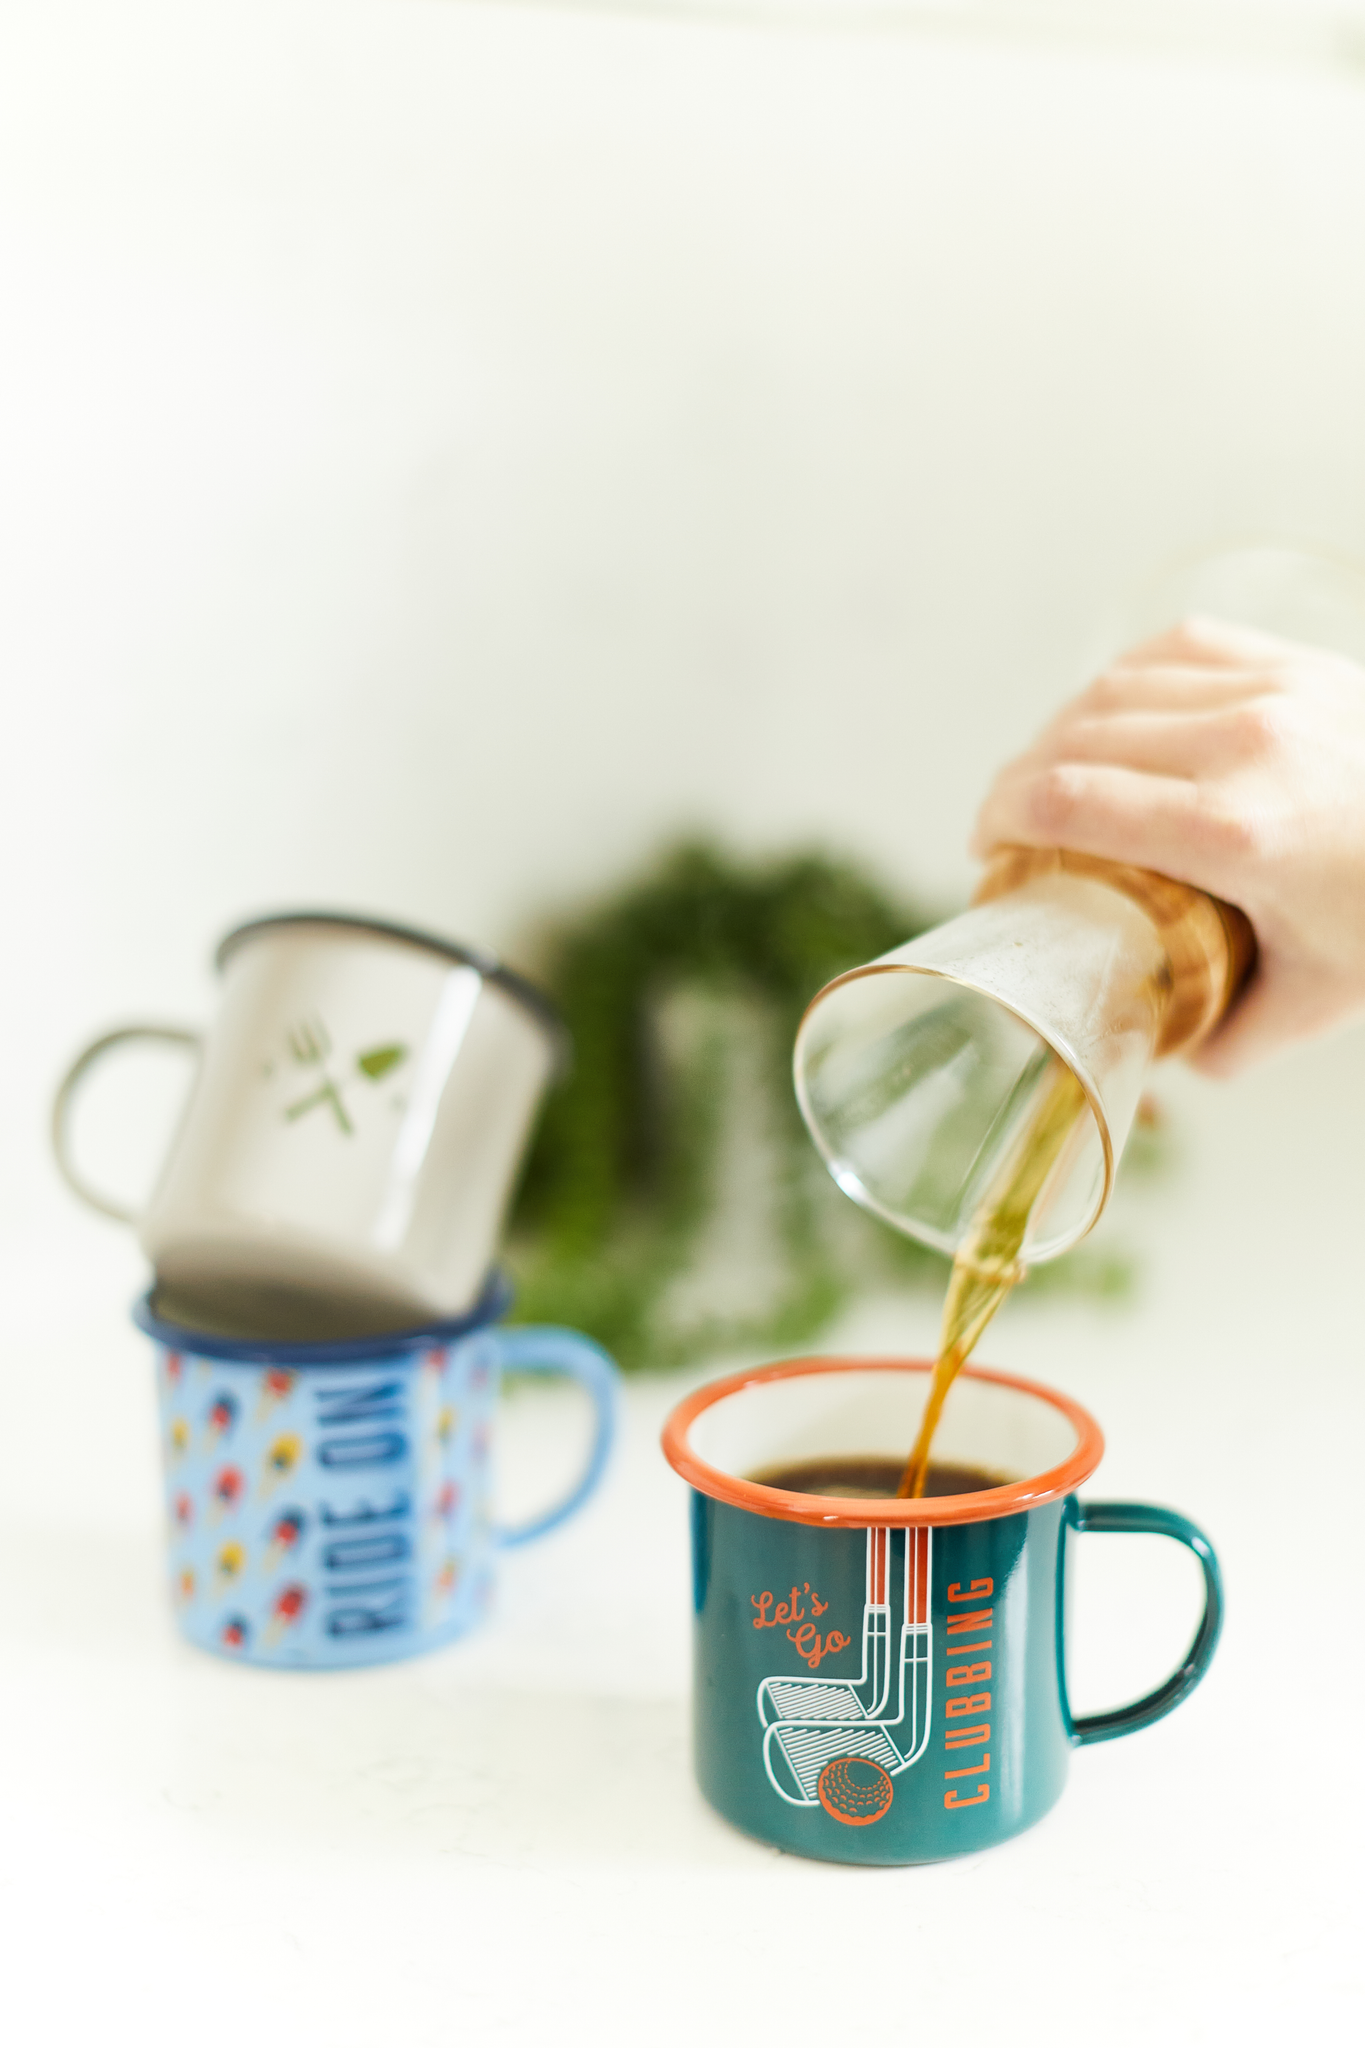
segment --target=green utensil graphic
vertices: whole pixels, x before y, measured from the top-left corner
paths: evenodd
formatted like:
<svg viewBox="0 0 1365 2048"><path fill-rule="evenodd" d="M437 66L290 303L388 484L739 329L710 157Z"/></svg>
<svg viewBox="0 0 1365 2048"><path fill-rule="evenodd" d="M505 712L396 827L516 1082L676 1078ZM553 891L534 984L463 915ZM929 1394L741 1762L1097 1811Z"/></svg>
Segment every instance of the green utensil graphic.
<svg viewBox="0 0 1365 2048"><path fill-rule="evenodd" d="M404 1061L407 1055L407 1048L403 1044L395 1043L376 1047L357 1055L357 1069L372 1081L377 1081Z"/></svg>
<svg viewBox="0 0 1365 2048"><path fill-rule="evenodd" d="M332 1109L339 1129L344 1135L353 1135L354 1127L343 1102L341 1090L345 1083L338 1084L327 1071L324 1063L333 1049L331 1038L321 1018L314 1015L291 1028L287 1034L288 1050L297 1065L323 1067L323 1077L320 1087L284 1108L285 1121L294 1122L314 1108L326 1105ZM399 1041L375 1046L355 1056L356 1073L374 1084L391 1072L407 1058L409 1049Z"/></svg>

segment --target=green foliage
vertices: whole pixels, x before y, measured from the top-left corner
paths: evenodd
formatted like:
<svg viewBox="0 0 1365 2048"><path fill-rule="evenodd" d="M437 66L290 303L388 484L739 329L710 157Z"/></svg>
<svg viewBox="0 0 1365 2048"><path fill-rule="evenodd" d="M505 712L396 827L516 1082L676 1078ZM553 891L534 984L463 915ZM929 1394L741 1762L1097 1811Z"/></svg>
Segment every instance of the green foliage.
<svg viewBox="0 0 1365 2048"><path fill-rule="evenodd" d="M904 942L931 922L917 906L892 896L850 863L813 853L749 865L710 845L687 844L611 896L549 932L540 976L560 1004L576 1048L572 1072L547 1105L514 1213L508 1254L522 1320L570 1323L596 1336L627 1369L680 1364L734 1347L790 1348L812 1340L858 1286L944 1282L946 1263L857 1209L833 1187L802 1126L789 1079L792 1041L805 1005L830 977ZM713 1302L694 1277L710 1251L743 1270L745 1229L761 1224L767 1256L764 1282L734 1300L734 1270ZM739 1175L754 1184L727 1210L726 1180L735 1178L737 1147Z"/></svg>

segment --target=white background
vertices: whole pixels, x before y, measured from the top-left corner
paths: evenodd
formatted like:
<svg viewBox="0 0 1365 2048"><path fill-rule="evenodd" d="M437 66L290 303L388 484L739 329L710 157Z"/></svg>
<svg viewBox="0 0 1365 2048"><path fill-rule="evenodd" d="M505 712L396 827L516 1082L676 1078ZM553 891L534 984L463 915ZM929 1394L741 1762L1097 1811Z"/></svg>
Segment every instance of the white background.
<svg viewBox="0 0 1365 2048"><path fill-rule="evenodd" d="M160 1601L153 1425L141 1346L123 1323L136 1255L64 1196L45 1160L45 1104L65 1056L106 1018L207 1013L212 940L238 915L306 900L382 910L516 950L529 921L698 823L754 850L823 838L935 900L963 894L966 826L988 774L1114 639L1152 577L1187 552L1271 535L1365 555L1365 66L1346 14L1205 8L1185 42L996 33L1003 10L792 12L642 14L446 4L47 4L0 7L0 852L5 880L0 1182L7 1331L0 1353L3 1982L23 2040L233 2041L542 2040L550 2030L665 2041L933 2024L943 2037L1225 2041L1317 2024L1333 2042L1359 2032L1358 1529L1359 1034L1221 1093L1176 1085L1184 1167L1129 1220L1149 1281L1127 1313L1016 1304L990 1350L1089 1399L1111 1438L1103 1490L1170 1499L1208 1522L1227 1556L1233 1618L1208 1687L1161 1730L1080 1758L1066 1802L1034 1836L973 1864L877 1877L770 1858L707 1816L688 1780L681 1501L651 1442L674 1386L632 1392L628 1457L590 1518L510 1573L486 1639L406 1671L308 1685L219 1670L175 1649ZM1178 1652L1191 1589L1159 1560L1089 1566L1087 1684L1096 1702L1139 1689ZM838 1336L845 1347L929 1342L933 1311L869 1304ZM554 1463L560 1411L525 1406L510 1431L532 1467Z"/></svg>

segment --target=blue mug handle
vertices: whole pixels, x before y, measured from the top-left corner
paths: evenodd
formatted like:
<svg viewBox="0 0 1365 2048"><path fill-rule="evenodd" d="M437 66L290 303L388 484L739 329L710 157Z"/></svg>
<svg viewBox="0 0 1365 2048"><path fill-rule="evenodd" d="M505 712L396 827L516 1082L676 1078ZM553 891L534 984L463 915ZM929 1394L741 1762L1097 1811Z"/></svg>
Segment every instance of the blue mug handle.
<svg viewBox="0 0 1365 2048"><path fill-rule="evenodd" d="M543 1536L577 1512L601 1482L616 1433L619 1399L619 1372L607 1353L589 1338L564 1328L534 1326L490 1331L489 1335L497 1346L501 1370L550 1377L567 1377L586 1388L595 1409L595 1432L586 1467L563 1499L519 1526L494 1529L494 1540L501 1548L514 1548Z"/></svg>
<svg viewBox="0 0 1365 2048"><path fill-rule="evenodd" d="M1079 1745L1112 1739L1158 1721L1190 1694L1204 1676L1216 1648L1223 1622L1223 1593L1218 1559L1207 1537L1197 1526L1176 1512L1147 1504L1121 1502L1082 1502L1073 1498L1068 1504L1067 1527L1078 1532L1161 1534L1185 1545L1198 1559L1204 1572L1205 1605L1190 1648L1178 1669L1161 1685L1129 1705L1073 1720L1066 1702L1064 1668L1062 1672L1064 1708L1072 1742ZM1063 1635L1059 1628L1059 1660Z"/></svg>

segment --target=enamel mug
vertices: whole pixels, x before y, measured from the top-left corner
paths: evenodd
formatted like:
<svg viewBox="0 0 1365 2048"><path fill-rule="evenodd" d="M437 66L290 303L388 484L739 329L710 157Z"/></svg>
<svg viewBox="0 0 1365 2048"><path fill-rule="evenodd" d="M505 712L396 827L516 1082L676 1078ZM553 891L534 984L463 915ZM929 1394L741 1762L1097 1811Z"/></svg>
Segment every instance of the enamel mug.
<svg viewBox="0 0 1365 2048"><path fill-rule="evenodd" d="M1030 1827L1061 1797L1073 1748L1125 1734L1164 1716L1197 1685L1215 1650L1222 1616L1218 1565L1206 1537L1181 1515L1148 1504L1081 1502L1074 1491L1098 1466L1104 1443L1095 1421L1070 1399L1032 1382L971 1366L958 1376L934 1446L937 1457L1009 1477L987 1491L914 1500L825 1497L776 1489L749 1476L819 1456L902 1457L915 1435L931 1368L925 1361L814 1359L791 1360L703 1387L676 1408L664 1432L665 1455L691 1486L694 1635L694 1757L702 1792L725 1819L760 1840L809 1857L863 1864L909 1864L975 1853ZM1107 1713L1072 1716L1065 1669L1067 1559L1084 1530L1161 1534L1189 1547L1203 1565L1206 1606L1182 1666L1142 1699Z"/></svg>
<svg viewBox="0 0 1365 2048"><path fill-rule="evenodd" d="M107 1034L82 1051L61 1085L53 1112L54 1148L66 1180L92 1206L136 1225L166 1300L196 1326L228 1332L318 1338L411 1325L470 1311L490 1270L513 1181L543 1092L567 1053L567 1038L548 1001L520 977L470 949L397 926L318 912L264 918L232 931L217 951L223 986L217 1016L207 1034L160 1026L130 1026ZM196 1076L157 1185L140 1217L86 1185L72 1161L72 1110L79 1089L96 1064L115 1048L142 1039L188 1044L199 1051Z"/></svg>
<svg viewBox="0 0 1365 2048"><path fill-rule="evenodd" d="M476 1625L488 1605L498 1551L546 1535L583 1506L602 1478L614 1431L617 1375L605 1352L577 1332L545 1328L497 1328L509 1291L496 1277L469 1316L394 1335L318 1345L223 1339L169 1322L152 1295L138 1304L134 1318L154 1341L168 1521L171 1595L177 1626L190 1643L232 1660L298 1669L333 1669L376 1663L438 1647ZM596 1420L585 1464L563 1498L514 1529L495 1524L491 1500L499 1380L507 1372L574 1379L592 1400Z"/></svg>

